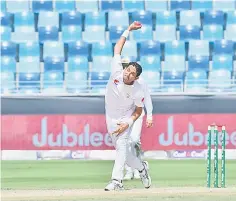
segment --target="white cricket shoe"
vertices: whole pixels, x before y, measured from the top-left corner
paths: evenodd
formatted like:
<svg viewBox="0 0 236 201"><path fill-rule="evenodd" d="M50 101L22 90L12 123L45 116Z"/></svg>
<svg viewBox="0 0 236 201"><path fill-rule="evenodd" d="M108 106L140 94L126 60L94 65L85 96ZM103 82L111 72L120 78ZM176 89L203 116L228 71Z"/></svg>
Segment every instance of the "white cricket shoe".
<svg viewBox="0 0 236 201"><path fill-rule="evenodd" d="M136 179L140 179L140 174L138 170L136 168L134 171L134 175L133 173L134 177L132 178Z"/></svg>
<svg viewBox="0 0 236 201"><path fill-rule="evenodd" d="M149 171L149 166L147 161L143 161L144 170L143 168L142 172L140 172L140 177L143 184L145 188L149 188L151 185L151 178L148 171Z"/></svg>
<svg viewBox="0 0 236 201"><path fill-rule="evenodd" d="M128 181L126 180L132 180L134 177L133 171L127 171L123 179L124 180Z"/></svg>
<svg viewBox="0 0 236 201"><path fill-rule="evenodd" d="M105 188L104 190L107 191L117 191L124 190L123 184L121 182L114 180L112 180Z"/></svg>

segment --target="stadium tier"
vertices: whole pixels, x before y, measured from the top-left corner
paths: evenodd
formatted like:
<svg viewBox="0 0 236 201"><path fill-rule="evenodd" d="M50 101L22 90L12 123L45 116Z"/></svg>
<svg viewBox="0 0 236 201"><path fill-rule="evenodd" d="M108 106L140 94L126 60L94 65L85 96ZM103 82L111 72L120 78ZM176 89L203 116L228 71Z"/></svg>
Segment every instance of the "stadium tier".
<svg viewBox="0 0 236 201"><path fill-rule="evenodd" d="M136 20L141 22L143 26L140 30L132 32L122 52L122 57L134 61L138 61L143 67L143 76L148 82L152 92L177 92L236 91L235 47L236 37L236 0L218 1L212 0L136 0L82 0L78 1L70 0L57 1L43 0L6 1L2 0L1 5L1 93L51 93L103 93L106 84L110 74L110 62L113 55L113 46L130 23Z"/></svg>

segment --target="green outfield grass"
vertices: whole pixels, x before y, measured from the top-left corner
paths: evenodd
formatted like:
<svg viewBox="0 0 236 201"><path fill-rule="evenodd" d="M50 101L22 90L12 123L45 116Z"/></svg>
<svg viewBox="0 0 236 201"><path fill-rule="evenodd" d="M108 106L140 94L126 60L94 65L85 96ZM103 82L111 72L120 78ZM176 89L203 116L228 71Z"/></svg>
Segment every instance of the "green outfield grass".
<svg viewBox="0 0 236 201"><path fill-rule="evenodd" d="M38 189L38 190L47 189L101 189L102 197L98 196L94 199L87 194L83 199L74 199L73 194L65 199L67 200L106 200L102 190L110 179L113 162L111 161L88 161L66 160L54 160L50 161L2 161L1 167L2 179L2 190L9 190L31 189L31 191ZM202 160L155 160L149 161L150 167L150 172L153 182L152 189L161 189L173 187L206 187L206 161ZM231 160L226 162L226 184L227 188L235 188L235 194L236 192L236 161ZM195 201L192 195L180 195L176 196L170 197L164 194L157 197L162 200L183 200L186 196L186 201L191 197L191 201ZM133 181L123 182L126 188L135 190L139 189L143 191L143 187L140 181ZM155 195L151 194L146 196L141 195L134 200L156 200ZM124 198L117 196L119 197L110 197L109 200L121 200ZM209 200L207 197L211 195L201 196L201 201ZM215 196L214 201L218 200L222 196L226 196L223 194L221 195ZM229 196L223 200L230 200L231 196ZM200 199L198 195L196 195L196 200ZM126 199L127 200L132 200L132 197ZM63 199L61 196L58 200ZM45 200L50 200L53 198L47 199ZM150 189L146 191L149 192ZM232 195L234 199L236 198Z"/></svg>

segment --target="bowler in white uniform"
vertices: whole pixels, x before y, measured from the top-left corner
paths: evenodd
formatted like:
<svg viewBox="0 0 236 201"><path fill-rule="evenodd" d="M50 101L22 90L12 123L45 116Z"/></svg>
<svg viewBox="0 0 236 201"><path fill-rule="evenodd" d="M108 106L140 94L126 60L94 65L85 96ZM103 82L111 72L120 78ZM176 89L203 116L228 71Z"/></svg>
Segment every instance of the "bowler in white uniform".
<svg viewBox="0 0 236 201"><path fill-rule="evenodd" d="M106 88L105 99L106 119L107 129L111 137L114 146L116 150L116 156L111 178L111 180L105 188L106 191L117 190L122 190L124 189L122 181L125 164L128 164L130 167L139 171L140 177L145 188L149 188L151 185L151 179L148 172L149 167L147 162L142 160L137 156L135 148L131 140L130 135L131 134L134 122L141 116L145 100L142 85L137 81L142 71L141 66L135 62L130 62L128 66L123 70L121 59L121 54L122 50L130 31L139 29L143 26L137 22L133 22L122 35L121 37L114 47L114 56L111 65L111 75Z"/></svg>

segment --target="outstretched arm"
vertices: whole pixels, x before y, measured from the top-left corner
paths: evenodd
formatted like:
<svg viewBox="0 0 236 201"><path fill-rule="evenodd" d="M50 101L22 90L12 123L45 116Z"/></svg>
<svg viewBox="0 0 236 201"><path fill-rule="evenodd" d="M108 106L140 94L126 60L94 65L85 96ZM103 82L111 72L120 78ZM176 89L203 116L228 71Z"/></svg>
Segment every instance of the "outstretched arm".
<svg viewBox="0 0 236 201"><path fill-rule="evenodd" d="M112 74L116 73L114 72L119 72L123 70L121 59L121 54L122 50L127 38L128 38L130 31L137 30L141 28L143 26L140 23L135 21L135 22L132 23L124 32L120 38L117 42L114 48L114 57L112 61Z"/></svg>
<svg viewBox="0 0 236 201"><path fill-rule="evenodd" d="M136 21L134 22L130 25L126 31L124 31L124 32L116 44L114 48L114 55L121 55L122 50L127 38L129 35L130 31L135 30L137 30L141 28L143 26L138 22Z"/></svg>

